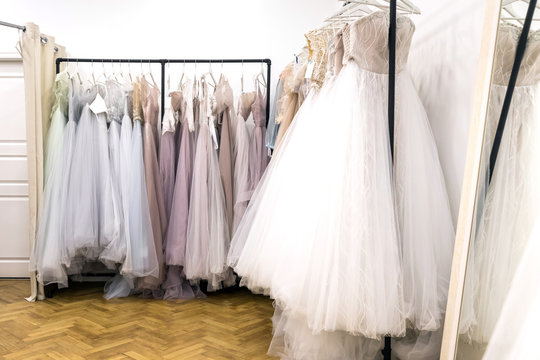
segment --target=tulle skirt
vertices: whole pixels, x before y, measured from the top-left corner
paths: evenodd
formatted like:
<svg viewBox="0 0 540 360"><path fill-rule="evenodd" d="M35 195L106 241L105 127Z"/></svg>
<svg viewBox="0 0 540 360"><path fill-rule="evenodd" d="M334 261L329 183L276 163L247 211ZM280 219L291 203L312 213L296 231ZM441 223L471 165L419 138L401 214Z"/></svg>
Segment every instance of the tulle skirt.
<svg viewBox="0 0 540 360"><path fill-rule="evenodd" d="M538 324L540 320L540 289L538 285L540 281L540 238L540 223L537 219L535 228L524 250L523 255L514 277L505 302L494 330L493 335L485 352L484 359L488 360L505 359L523 359L530 360L538 358L538 351L533 345L538 339Z"/></svg>
<svg viewBox="0 0 540 360"><path fill-rule="evenodd" d="M74 141L71 169L70 169L66 209L65 235L64 235L68 267L72 267L71 272L77 273L85 260L95 260L99 252L99 196L96 178L96 164L98 163L96 147L97 141L97 118L86 103L83 109L77 127L76 137Z"/></svg>
<svg viewBox="0 0 540 360"><path fill-rule="evenodd" d="M393 176L388 130L387 109L387 75L367 72L351 61L334 79L327 82L319 92L311 91L293 121L252 199L243 220L233 238L229 261L250 289L271 295L285 313L303 317L313 333L341 331L377 340L384 335L403 336L407 319L413 327L423 330L433 330L440 327L446 301L454 233L446 191L435 144L426 115L407 72L399 73L396 81L395 172Z"/></svg>
<svg viewBox="0 0 540 360"><path fill-rule="evenodd" d="M156 251L154 243L148 200L146 193L145 173L143 159L142 127L140 121L136 120L134 123L131 141L130 164L128 182L129 216L128 214L129 226L129 236L126 257L120 273L132 277L138 277L151 276L155 278L159 278L159 269Z"/></svg>
<svg viewBox="0 0 540 360"><path fill-rule="evenodd" d="M94 178L97 184L98 197L99 207L98 205L99 217L99 251L108 246L118 242L120 235L119 194L114 190L111 163L109 153L109 138L105 113L101 113L96 115L97 125L97 130L96 134L97 140L95 152L97 156L95 167L96 171L94 174Z"/></svg>
<svg viewBox="0 0 540 360"><path fill-rule="evenodd" d="M126 234L122 195L121 166L122 168L121 147L120 141L121 125L116 121L112 121L109 127L108 134L108 142L110 161L110 173L112 185L111 192L111 199L114 212L113 216L118 220L114 225L114 229L119 232L112 237L107 244L103 244L104 248L100 255L100 260L106 264L110 268L115 268L115 264L123 262L126 252Z"/></svg>
<svg viewBox="0 0 540 360"><path fill-rule="evenodd" d="M45 173L45 184L42 203L39 212L35 246L30 259L30 271L37 271L37 280L44 285L57 282L60 288L68 286L67 275L62 263L63 246L62 237L62 205L61 198L63 174L63 136L66 119L60 108L57 108L52 117L51 124L47 136L45 169L49 169Z"/></svg>
<svg viewBox="0 0 540 360"><path fill-rule="evenodd" d="M191 281L208 280L208 291L218 290L223 286L229 286L234 285L235 281L232 271L227 265L227 254L230 242L224 195L219 170L217 153L213 143L208 125L204 124L200 128L196 146L188 221L185 263L185 275Z"/></svg>
<svg viewBox="0 0 540 360"><path fill-rule="evenodd" d="M475 237L472 241L464 297L464 304L469 305L462 310L463 324L460 329L461 333L465 333L467 339L479 344L485 344L489 342L503 305L516 269L523 255L524 248L531 234L534 224L540 212L540 193L538 186L540 179L538 168L540 150L538 146L540 142L540 115L537 96L538 90L537 86L520 86L515 89L501 142L491 183L487 186L489 158L494 136L506 90L506 86L492 86L485 138L489 145L484 148L483 158L486 186L486 197L482 207L476 209L480 217ZM482 183L479 198L482 194Z"/></svg>
<svg viewBox="0 0 540 360"><path fill-rule="evenodd" d="M392 168L388 132L386 97L387 77L362 70L353 62L343 68L335 80L327 83L319 92L311 91L296 116L274 156L253 197L233 239L233 248L239 250L238 244L245 242L237 262L233 253L229 259L245 285L254 290L270 294L284 312L304 317L308 327L315 333L341 331L376 339L384 334L401 335L405 332L405 320L403 316L402 271L392 177Z"/></svg>

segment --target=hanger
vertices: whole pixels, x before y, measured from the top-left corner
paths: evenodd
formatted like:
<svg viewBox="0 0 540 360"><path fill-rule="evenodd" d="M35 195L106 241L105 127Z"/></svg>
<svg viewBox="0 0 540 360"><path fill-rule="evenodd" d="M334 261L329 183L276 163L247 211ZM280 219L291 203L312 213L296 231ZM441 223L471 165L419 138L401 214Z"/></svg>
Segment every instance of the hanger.
<svg viewBox="0 0 540 360"><path fill-rule="evenodd" d="M241 66L242 66L241 83L241 92L244 93L244 63L242 58Z"/></svg>
<svg viewBox="0 0 540 360"><path fill-rule="evenodd" d="M182 72L180 80L179 79L178 89L179 91L182 87L182 82L184 78L185 72L185 59L183 64L182 71Z"/></svg>
<svg viewBox="0 0 540 360"><path fill-rule="evenodd" d="M358 10L369 13L373 12L370 7L383 10L389 9L390 5L390 0L338 0L341 1L346 1L353 5L342 12L334 15L329 18L333 18L343 18L347 18L347 11L358 11ZM409 0L398 0L396 4L396 10L401 13L408 14L422 14L419 8ZM358 6L353 6L356 4Z"/></svg>
<svg viewBox="0 0 540 360"><path fill-rule="evenodd" d="M150 76L153 84L154 88L157 89L159 88L153 76L151 68L151 63L149 59L148 61L148 72L146 74Z"/></svg>
<svg viewBox="0 0 540 360"><path fill-rule="evenodd" d="M91 61L92 75L91 77L92 81L92 85L96 85L95 72L94 64L94 60Z"/></svg>
<svg viewBox="0 0 540 360"><path fill-rule="evenodd" d="M518 22L522 27L524 25L525 17L522 15L516 13L514 7L513 9L513 4L517 3L517 2L525 4L529 4L531 2L528 0L503 0L502 5L502 11L505 11L509 16L502 17L502 14L500 20L506 23L510 23L514 21ZM535 18L533 17L532 21L540 21L540 18ZM535 7L535 9L540 9L540 5L538 3Z"/></svg>
<svg viewBox="0 0 540 360"><path fill-rule="evenodd" d="M264 74L263 62L261 62L261 69L260 73L256 75L256 81L258 82L266 88L266 80ZM258 79L260 78L261 80Z"/></svg>

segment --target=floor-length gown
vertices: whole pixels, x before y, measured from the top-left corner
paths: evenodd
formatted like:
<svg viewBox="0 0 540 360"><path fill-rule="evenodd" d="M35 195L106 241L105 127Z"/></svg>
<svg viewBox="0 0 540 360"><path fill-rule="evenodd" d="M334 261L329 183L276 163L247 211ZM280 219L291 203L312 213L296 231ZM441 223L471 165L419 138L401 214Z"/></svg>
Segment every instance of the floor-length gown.
<svg viewBox="0 0 540 360"><path fill-rule="evenodd" d="M219 152L218 157L220 173L224 191L225 200L227 215L227 220L229 228L229 233L232 234L233 228L234 205L233 192L234 160L234 130L232 127L233 120L231 118L235 115L233 106L234 98L232 89L226 77L222 75L215 89L214 94L216 100L214 109L220 131Z"/></svg>
<svg viewBox="0 0 540 360"><path fill-rule="evenodd" d="M291 124L253 196L232 242L245 243L234 269L250 289L267 293L276 299L277 310L274 319L274 340L288 357L309 359L326 358L353 359L374 357L383 335L404 336L407 325L420 330L431 330L440 325L445 302L453 237L453 231L446 192L435 144L426 115L405 67L414 27L410 18L399 16L397 22L395 175L390 152L387 115L388 57L387 43L389 16L384 12L374 12L347 26L343 32L343 68L317 92L310 91ZM407 247L402 259L401 249ZM411 259L417 254L424 254L419 258ZM426 274L418 269L430 269Z"/></svg>
<svg viewBox="0 0 540 360"><path fill-rule="evenodd" d="M141 203L139 202L135 203L136 198L130 197L136 193L132 189L131 175L132 177L132 145L133 127L131 117L133 113L133 89L130 83L124 87L120 101L123 105L123 115L121 124L119 144L119 168L118 179L120 192L122 220L121 229L121 235L118 246L112 246L105 249L102 253L102 257L114 259L122 258L120 270L120 274L107 281L104 288L104 297L107 299L129 296L135 286L135 280L136 274L150 272L149 268L153 266L150 260L145 266L144 254L138 250L150 249L145 242L152 239L147 239L142 235L136 235L131 241L130 229L135 230L135 226L139 223L134 223L130 225L130 214L131 210L130 203L138 207ZM138 211L131 216L136 216L137 221L142 225L144 220L139 217L143 214ZM114 128L111 128L114 135Z"/></svg>
<svg viewBox="0 0 540 360"><path fill-rule="evenodd" d="M103 108L104 111L94 110L97 128L95 133L97 142L95 152L97 156L96 161L96 173L94 174L97 184L99 228L99 242L98 255L105 248L117 243L120 237L120 220L119 209L120 197L114 186L113 171L109 150L109 137L107 123L107 116L108 112L114 118L120 117L117 113L118 109L114 106L110 108ZM101 101L105 104L103 97L107 98L108 89L103 86L102 91L104 95L101 99L97 97L96 101ZM113 264L105 261L106 264L114 268ZM110 105L114 105L113 101Z"/></svg>
<svg viewBox="0 0 540 360"><path fill-rule="evenodd" d="M73 145L73 150L69 174L68 189L65 213L65 232L64 237L66 252L66 263L69 273L80 273L83 264L88 260L95 260L99 252L99 203L98 184L96 180L98 160L97 147L97 118L90 108L90 104L94 101L98 90L97 86L88 84L86 88L81 89L74 105L75 119L78 119L77 129Z"/></svg>
<svg viewBox="0 0 540 360"><path fill-rule="evenodd" d="M185 266L185 258L188 216L190 203L191 188L194 156L195 151L194 146L194 135L193 131L194 127L193 98L193 82L187 78L184 88L185 90L182 97L184 105L181 107L180 118L177 131L181 131L181 138L179 143L176 175L171 210L171 218L167 234L165 254L165 261L167 265ZM175 92L170 95L179 97L180 92Z"/></svg>
<svg viewBox="0 0 540 360"><path fill-rule="evenodd" d="M238 108L237 115L232 118L232 122L234 130L234 167L233 190L234 207L233 212L233 235L236 230L247 208L252 192L250 188L249 167L249 148L250 142L249 135L244 116L247 114L240 109L251 108L251 106L244 106L245 97L240 96L238 102ZM235 242L231 242L228 257L228 264L232 267L236 262L243 247L243 243Z"/></svg>
<svg viewBox="0 0 540 360"><path fill-rule="evenodd" d="M529 34L527 45L514 90L492 177L489 184L489 159L513 63L521 29L506 24L499 29L494 64L494 72L490 96L481 168L483 172L479 192L479 202L483 206L477 208L479 219L471 247L464 297L464 307L460 324L460 332L464 334L466 339L478 344L488 344L496 324L515 272L540 211L540 192L537 187L540 182L540 174L537 170L540 138L540 107L537 100L540 81L540 44L538 32Z"/></svg>
<svg viewBox="0 0 540 360"><path fill-rule="evenodd" d="M156 87L149 84L143 76L141 83L141 100L144 117L143 141L146 187L152 224L153 235L159 268L159 274L158 278L151 277L145 278L140 280L138 286L143 289L157 290L162 283L164 274L163 247L163 239L167 230L167 219L163 195L163 187L159 170L158 153L157 155L159 140L158 126L159 116L159 91Z"/></svg>
<svg viewBox="0 0 540 360"><path fill-rule="evenodd" d="M129 280L134 287L134 278L148 276L159 279L160 271L154 239L147 193L143 155L142 125L141 124L142 112L140 94L140 84L136 82L133 85L133 127L130 140L125 139L128 135L129 127L126 123L132 124L126 115L123 120L123 127L121 136L122 152L126 150L125 146L130 144L129 157L129 170L127 182L127 198L129 231L128 233L126 258L122 266L121 274Z"/></svg>
<svg viewBox="0 0 540 360"><path fill-rule="evenodd" d="M126 110L123 87L119 82L110 79L107 83L107 95L105 99L107 106L107 112L110 124L108 131L108 139L110 167L110 171L112 182L112 198L114 209L118 222L118 235L113 238L104 248L99 257L101 261L110 268L116 268L116 264L122 263L125 257L126 251L126 226L123 206L122 185L122 171L121 171L123 159L121 153L121 139L122 119Z"/></svg>
<svg viewBox="0 0 540 360"><path fill-rule="evenodd" d="M61 215L61 199L63 172L63 153L64 131L67 122L68 100L68 94L70 86L70 79L65 71L56 76L54 88L55 100L51 113L51 121L45 145L45 160L43 201L39 211L38 223L34 248L30 257L30 270L37 272L37 280L43 284L58 283L59 287L67 287L67 275L62 263L63 245L61 235L62 228Z"/></svg>
<svg viewBox="0 0 540 360"><path fill-rule="evenodd" d="M177 156L176 160L177 166L171 206L171 214L166 238L165 257L165 262L168 267L166 280L162 285L165 291L163 299L179 299L202 298L206 297L197 284L190 284L187 280L184 272L188 217L190 201L194 154L195 123L193 107L194 97L194 85L192 80L188 78L184 82L181 91L171 92L171 103L179 121L176 128L175 137L180 134L176 142L178 146L176 150Z"/></svg>
<svg viewBox="0 0 540 360"><path fill-rule="evenodd" d="M202 83L202 96L200 100L199 129L196 145L187 232L185 271L187 279L193 282L204 280L208 281L208 291L214 291L226 286L231 286L236 282L231 269L227 265L226 261L230 240L226 215L225 202L219 170L219 166L217 154L217 143L211 106L211 99L206 81L203 78Z"/></svg>

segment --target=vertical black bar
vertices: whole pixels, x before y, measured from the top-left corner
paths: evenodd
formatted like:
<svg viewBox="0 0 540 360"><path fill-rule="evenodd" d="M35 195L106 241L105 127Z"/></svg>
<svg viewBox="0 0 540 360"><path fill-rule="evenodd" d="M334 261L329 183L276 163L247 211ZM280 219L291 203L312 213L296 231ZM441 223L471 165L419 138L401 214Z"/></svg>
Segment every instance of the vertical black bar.
<svg viewBox="0 0 540 360"><path fill-rule="evenodd" d="M270 102L271 86L271 63L270 59L267 59L266 63L267 69L267 90L266 95L267 93L266 100L267 100L266 107L266 127L268 126L270 111L270 106L271 100Z"/></svg>
<svg viewBox="0 0 540 360"><path fill-rule="evenodd" d="M388 36L389 54L388 100L388 116L389 136L392 164L394 160L394 134L395 112L395 73L396 51L396 20L397 16L396 11L396 0L390 0L390 11L389 32ZM391 355L392 351L391 346L391 336L385 336L384 341L384 348L382 351L384 360L391 360Z"/></svg>
<svg viewBox="0 0 540 360"><path fill-rule="evenodd" d="M497 157L504 130L505 125L510 106L518 75L520 67L526 48L528 36L537 1L535 0L530 0L523 28L517 45L516 52L511 74L505 96L493 144L490 155L490 168L489 181L491 181L493 175Z"/></svg>
<svg viewBox="0 0 540 360"><path fill-rule="evenodd" d="M165 97L165 90L166 92L165 85L165 66L166 60L162 60L161 63L161 123L163 120L164 115Z"/></svg>
<svg viewBox="0 0 540 360"><path fill-rule="evenodd" d="M57 75L60 71L60 59L56 59L56 73Z"/></svg>
<svg viewBox="0 0 540 360"><path fill-rule="evenodd" d="M389 136L392 160L394 156L394 130L395 100L395 68L396 34L396 0L390 0L390 11L389 34L388 39L389 43L389 72L388 95L388 114Z"/></svg>

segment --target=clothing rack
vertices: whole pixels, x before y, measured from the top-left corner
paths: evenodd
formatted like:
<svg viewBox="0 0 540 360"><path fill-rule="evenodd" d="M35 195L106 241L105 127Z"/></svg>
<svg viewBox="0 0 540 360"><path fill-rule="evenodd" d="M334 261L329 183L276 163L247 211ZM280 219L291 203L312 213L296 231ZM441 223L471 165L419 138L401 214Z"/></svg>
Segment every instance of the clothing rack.
<svg viewBox="0 0 540 360"><path fill-rule="evenodd" d="M165 87L166 69L166 64L171 63L192 63L196 64L201 63L215 64L234 63L242 64L247 63L266 63L266 69L266 125L268 125L270 110L271 69L271 60L267 58L263 59L118 59L74 58L56 58L56 73L60 73L60 64L64 62L89 63L124 63L147 64L156 63L161 64L161 117L163 120L165 105L165 95L164 91Z"/></svg>

